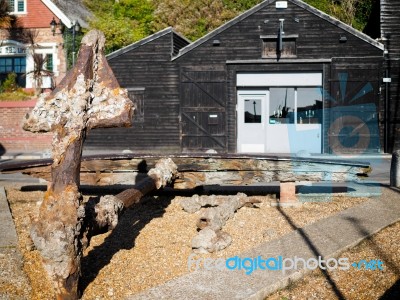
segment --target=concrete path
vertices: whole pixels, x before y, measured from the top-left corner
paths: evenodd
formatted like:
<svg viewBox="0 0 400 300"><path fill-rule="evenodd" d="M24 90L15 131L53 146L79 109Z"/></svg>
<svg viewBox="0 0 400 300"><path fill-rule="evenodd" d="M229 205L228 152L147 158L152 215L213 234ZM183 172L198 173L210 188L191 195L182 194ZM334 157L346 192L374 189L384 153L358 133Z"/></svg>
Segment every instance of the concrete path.
<svg viewBox="0 0 400 300"><path fill-rule="evenodd" d="M18 243L17 235L12 217L10 212L8 203L5 192L4 187L0 187L0 244L0 249L7 247L16 247Z"/></svg>
<svg viewBox="0 0 400 300"><path fill-rule="evenodd" d="M339 256L342 252L391 224L400 220L400 193L383 187L381 197L369 200L359 205L295 231L280 238L261 245L238 256L242 258L256 258L261 255L264 260L269 257L276 258L280 256L287 258L301 257L305 259L322 257L326 259ZM307 271L302 267L303 263L299 263L300 269L283 271L279 270L256 270L249 275L245 275L245 270L229 270L223 267L222 270L204 270L196 271L175 279L164 284L127 298L131 300L160 299L261 299L280 288L285 287L291 279L300 278ZM291 225L291 219L282 212ZM350 264L358 262L349 261L350 267L354 268ZM234 267L234 261L230 265ZM273 261L270 266L274 266Z"/></svg>
<svg viewBox="0 0 400 300"><path fill-rule="evenodd" d="M23 261L22 256L18 248L18 240L14 224L8 204L4 188L0 186L0 299L26 299L29 297L30 289L29 281L22 269L23 267Z"/></svg>

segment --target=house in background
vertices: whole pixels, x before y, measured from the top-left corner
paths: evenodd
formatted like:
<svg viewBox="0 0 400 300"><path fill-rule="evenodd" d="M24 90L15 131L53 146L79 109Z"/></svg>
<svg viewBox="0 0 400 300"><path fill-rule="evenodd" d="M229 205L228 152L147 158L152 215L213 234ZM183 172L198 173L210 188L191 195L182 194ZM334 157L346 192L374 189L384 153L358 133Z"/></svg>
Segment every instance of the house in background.
<svg viewBox="0 0 400 300"><path fill-rule="evenodd" d="M86 148L129 149L135 152L156 152L167 153L215 151L219 153L348 153L383 152L385 124L384 115L384 44L379 42L301 1L295 0L282 1L266 0L191 44L170 27L109 55L108 60L121 86L127 88L130 96L137 108L133 128L96 129L91 132L86 142Z"/></svg>
<svg viewBox="0 0 400 300"><path fill-rule="evenodd" d="M26 88L35 88L35 83L32 72L35 68L34 63L33 54L42 55L46 62L44 68L53 73L52 77L48 76L43 79L42 88L50 88L59 82L65 76L67 69L66 49L64 39L67 34L72 35L76 24L87 28L86 18L91 15L80 1L64 1L60 0L56 1L44 0L7 0L10 13L16 20L13 24L10 29L0 29L0 80L3 81L10 72L16 72L19 85ZM35 46L31 45L34 40ZM52 29L51 23L54 25Z"/></svg>

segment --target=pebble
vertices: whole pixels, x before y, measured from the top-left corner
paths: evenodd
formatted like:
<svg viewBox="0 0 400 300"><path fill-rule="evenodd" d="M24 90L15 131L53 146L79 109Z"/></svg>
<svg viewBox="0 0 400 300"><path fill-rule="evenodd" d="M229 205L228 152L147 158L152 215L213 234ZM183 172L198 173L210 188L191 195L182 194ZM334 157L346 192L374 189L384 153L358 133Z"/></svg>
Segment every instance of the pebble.
<svg viewBox="0 0 400 300"><path fill-rule="evenodd" d="M263 232L263 237L265 238L269 238L277 236L277 232L273 229L270 228Z"/></svg>
<svg viewBox="0 0 400 300"><path fill-rule="evenodd" d="M184 274L187 270L187 258L191 252L190 241L196 234L196 228L195 223L198 216L185 213L178 204L180 197L167 201L160 198L149 197L147 204L138 205L133 209L126 212L126 219L122 218L120 237L125 240L128 235L127 247L114 253L110 261L101 268L100 272L85 290L83 299L102 299L122 299L127 294L134 294ZM264 206L259 210L252 210L251 216L244 211L239 210L235 216L235 220L229 220L223 230L235 237L231 246L220 252L209 257L228 257L254 246L253 237L279 237L292 229L274 208ZM286 211L298 226L304 226L309 223L361 202L352 197L351 203L340 200L339 205L321 204L313 204L295 210ZM23 216L39 208L20 203L25 209L14 209L16 223L23 224L22 219L17 218L18 214ZM93 238L98 241L92 243L92 250L101 246L107 235ZM252 235L247 238L243 238L243 233L249 226L249 217L253 228ZM311 291L308 295L298 291L297 299L306 299L314 296ZM157 215L153 209L162 207L165 211L162 216ZM25 261L25 266L36 265L34 260ZM102 254L98 254L99 260L106 250L103 245ZM34 259L35 250L27 254ZM154 252L156 244L161 251ZM399 239L393 238L393 244L397 243ZM38 196L32 193L36 197L33 203L37 202ZM94 265L97 258L92 255ZM143 222L143 216L149 217ZM114 236L115 243L119 238ZM176 243L177 236L180 242ZM397 235L392 233L392 237ZM254 242L259 242L258 238ZM323 287L323 283L318 286ZM26 195L31 193L22 193ZM323 299L322 295L319 299Z"/></svg>

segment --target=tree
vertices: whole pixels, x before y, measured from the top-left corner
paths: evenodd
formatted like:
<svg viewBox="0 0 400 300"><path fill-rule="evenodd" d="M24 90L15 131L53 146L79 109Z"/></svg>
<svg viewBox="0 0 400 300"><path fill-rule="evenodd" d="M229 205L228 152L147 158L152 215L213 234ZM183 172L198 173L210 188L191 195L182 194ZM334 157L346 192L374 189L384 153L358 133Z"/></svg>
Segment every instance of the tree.
<svg viewBox="0 0 400 300"><path fill-rule="evenodd" d="M196 40L244 11L249 9L263 1L261 0L147 0L105 0L101 1L85 0L85 3L95 16L90 23L90 27L102 30L105 34L107 39L106 53L119 49L153 33L170 26L191 40ZM350 25L362 31L367 22L371 9L374 0L304 0L305 2L326 13Z"/></svg>
<svg viewBox="0 0 400 300"><path fill-rule="evenodd" d="M8 26L10 25L10 21L14 17L9 14L8 2L5 0L0 0L0 28L8 28Z"/></svg>
<svg viewBox="0 0 400 300"><path fill-rule="evenodd" d="M173 26L176 30L191 40L195 40L203 36L212 30L235 17L238 13L226 6L223 0L200 0L196 1L184 0L179 1L173 0L165 0L159 3L154 13L154 20L153 24L155 32L169 26Z"/></svg>
<svg viewBox="0 0 400 300"><path fill-rule="evenodd" d="M149 0L121 0L117 1L109 0L101 1L85 0L85 4L93 13L95 17L90 22L90 27L94 29L98 29L105 33L107 43L105 50L108 53L139 40L152 33L151 26L153 19L153 14L154 8L153 3Z"/></svg>
<svg viewBox="0 0 400 300"><path fill-rule="evenodd" d="M360 0L357 4L357 6L354 20L353 21L353 27L361 31L363 31L369 20L373 12L374 5L377 4L377 8L379 11L379 0Z"/></svg>
<svg viewBox="0 0 400 300"><path fill-rule="evenodd" d="M225 6L229 9L236 10L234 11L241 12L247 10L263 1L261 0L224 0L223 2Z"/></svg>
<svg viewBox="0 0 400 300"><path fill-rule="evenodd" d="M304 0L305 2L322 11L359 30L362 31L366 25L369 17L372 11L373 0L311 0Z"/></svg>
<svg viewBox="0 0 400 300"><path fill-rule="evenodd" d="M37 30L29 29L24 29L22 35L23 33L23 38L29 50L30 55L32 56L34 65L33 66L33 70L28 72L27 76L31 74L33 79L35 90L35 96L39 96L39 94L43 92L43 77L50 77L53 86L53 72L48 70L46 67L48 62L48 55L43 56L42 54L35 52L40 46L36 42L38 34Z"/></svg>

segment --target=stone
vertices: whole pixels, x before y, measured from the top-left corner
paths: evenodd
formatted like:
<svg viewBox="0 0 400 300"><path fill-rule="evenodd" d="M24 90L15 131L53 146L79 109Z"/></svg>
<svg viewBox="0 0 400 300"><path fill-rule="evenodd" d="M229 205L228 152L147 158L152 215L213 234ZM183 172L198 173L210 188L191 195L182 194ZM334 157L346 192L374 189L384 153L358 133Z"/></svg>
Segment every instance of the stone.
<svg viewBox="0 0 400 300"><path fill-rule="evenodd" d="M279 202L280 204L287 203L297 203L296 190L296 186L295 182L280 182L280 197Z"/></svg>

